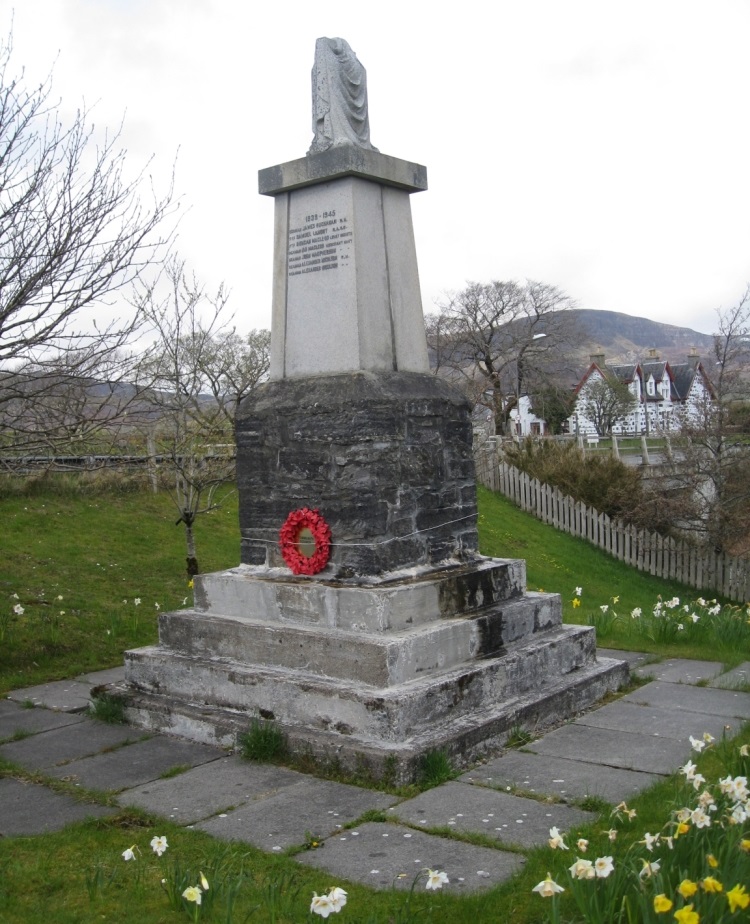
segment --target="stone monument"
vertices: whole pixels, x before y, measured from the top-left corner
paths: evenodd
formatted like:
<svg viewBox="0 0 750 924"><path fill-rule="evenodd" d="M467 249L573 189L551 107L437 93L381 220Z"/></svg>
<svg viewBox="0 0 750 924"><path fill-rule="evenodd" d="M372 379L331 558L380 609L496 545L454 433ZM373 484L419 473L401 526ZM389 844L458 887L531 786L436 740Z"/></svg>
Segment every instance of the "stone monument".
<svg viewBox="0 0 750 924"><path fill-rule="evenodd" d="M240 405L237 418L237 473L240 502L241 565L228 571L195 577L195 608L160 615L158 645L127 652L123 695L130 720L147 727L229 746L256 719L278 722L292 748L309 750L323 759L407 780L424 752L442 748L455 762L465 762L502 743L514 726L541 727L582 709L628 678L625 662L596 658L594 629L562 625L559 595L527 592L524 561L483 558L478 552L471 418L469 401L429 370L409 197L427 188L425 168L381 153L370 144L365 71L346 41L319 38L313 71L313 143L306 157L259 171L259 191L275 200L271 379Z"/></svg>

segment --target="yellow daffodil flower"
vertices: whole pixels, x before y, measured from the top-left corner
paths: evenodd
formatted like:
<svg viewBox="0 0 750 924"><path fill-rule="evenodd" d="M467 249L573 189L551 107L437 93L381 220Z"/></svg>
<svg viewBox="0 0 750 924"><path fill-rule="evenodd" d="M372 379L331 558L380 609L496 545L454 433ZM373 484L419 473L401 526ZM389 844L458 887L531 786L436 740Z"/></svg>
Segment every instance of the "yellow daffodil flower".
<svg viewBox="0 0 750 924"><path fill-rule="evenodd" d="M698 891L698 885L694 882L688 879L684 879L676 889L685 900L693 896Z"/></svg>
<svg viewBox="0 0 750 924"><path fill-rule="evenodd" d="M750 903L750 895L747 893L744 885L739 884L725 894L729 903L730 913L734 913L738 909L745 910Z"/></svg>
<svg viewBox="0 0 750 924"><path fill-rule="evenodd" d="M699 924L700 920L700 915L693 910L693 905L691 904L682 908L675 912L674 917L678 924Z"/></svg>
<svg viewBox="0 0 750 924"><path fill-rule="evenodd" d="M663 894L659 894L654 897L653 902L654 912L661 913L670 911L673 906L673 902Z"/></svg>
<svg viewBox="0 0 750 924"><path fill-rule="evenodd" d="M723 891L723 885L713 877L708 876L701 881L701 885L704 891L708 893L717 893Z"/></svg>

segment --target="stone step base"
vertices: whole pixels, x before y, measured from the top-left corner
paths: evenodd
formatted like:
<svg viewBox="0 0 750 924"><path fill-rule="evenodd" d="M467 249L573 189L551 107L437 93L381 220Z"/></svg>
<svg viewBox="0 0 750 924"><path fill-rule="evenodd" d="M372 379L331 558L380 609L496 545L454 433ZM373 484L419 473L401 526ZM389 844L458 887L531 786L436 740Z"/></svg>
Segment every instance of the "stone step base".
<svg viewBox="0 0 750 924"><path fill-rule="evenodd" d="M470 564L444 563L440 566L423 567L351 580L334 581L325 577L292 576L287 569L250 566L246 565L224 571L195 576L195 609L207 614L360 632L373 633L405 630L443 618L469 614L523 596L526 586L525 561L478 557Z"/></svg>
<svg viewBox="0 0 750 924"><path fill-rule="evenodd" d="M466 663L388 688L370 686L359 680L349 681L286 669L240 663L231 659L186 655L158 645L126 652L126 681L137 691L165 694L174 700L237 709L252 717L260 715L286 725L338 731L341 736L355 735L363 740L401 742L420 733L427 726L470 716L492 704L508 702L524 695L542 694L550 681L583 669L595 659L595 630L580 626L559 626L522 643L508 646L503 655Z"/></svg>
<svg viewBox="0 0 750 924"><path fill-rule="evenodd" d="M413 734L400 740L374 740L370 737L343 733L334 727L312 727L280 722L290 748L294 753L309 753L322 762L353 772L368 773L375 779L386 779L395 784L413 781L422 755L430 751L441 749L457 768L468 765L486 754L496 752L513 732L521 728L534 734L570 718L628 682L627 662L601 658L589 660L584 666L563 676L549 677L542 688L436 722L427 722ZM238 708L228 704L199 704L163 693L136 690L132 685L123 684L110 689L125 700L127 718L135 724L155 731L179 735L198 741L228 747L236 747L237 737L248 730L253 719L264 712Z"/></svg>
<svg viewBox="0 0 750 924"><path fill-rule="evenodd" d="M423 675L500 654L508 645L532 638L536 634L561 625L560 597L549 594L528 594L523 597L472 612L461 618L438 618L417 627L384 633L367 633L330 629L187 610L162 614L159 624L160 644L170 650L191 657L216 657L241 663L303 671L319 676L354 681L376 687L390 687L416 679Z"/></svg>

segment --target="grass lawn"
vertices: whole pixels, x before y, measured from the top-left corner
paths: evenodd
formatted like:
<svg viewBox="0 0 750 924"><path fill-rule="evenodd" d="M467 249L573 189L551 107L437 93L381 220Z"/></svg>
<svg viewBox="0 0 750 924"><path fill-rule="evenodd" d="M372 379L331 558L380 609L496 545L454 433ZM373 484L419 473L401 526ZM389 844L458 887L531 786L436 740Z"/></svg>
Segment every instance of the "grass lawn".
<svg viewBox="0 0 750 924"><path fill-rule="evenodd" d="M124 921L152 924L190 919L197 906L171 905L162 885L194 884L202 870L212 884L215 905L202 907L203 920L296 923L307 919L311 896L343 884L350 900L336 920L374 924L380 922L432 921L459 924L500 921L528 924L547 920L553 905L531 891L550 871L561 883L575 855L545 848L526 852L525 870L510 883L480 896L459 898L446 891L428 894L420 882L408 907L405 893L374 893L364 887L329 881L330 877L297 865L291 855L269 855L240 844L226 845L207 836L127 809L110 819L86 822L47 836L0 839L0 924ZM0 692L121 663L123 650L155 641L158 609L179 608L190 593L186 583L184 537L167 495L116 493L83 495L74 491L0 497L4 526L0 584ZM650 650L659 655L710 658L731 664L750 659L750 643L741 632L726 646L707 630L687 630L665 643L636 632L630 612L637 607L650 610L658 597L692 599L696 593L635 572L584 543L543 525L496 495L480 491L480 542L485 555L526 558L529 588L561 593L567 621L606 623L603 643ZM590 858L608 853L618 858L637 847L645 832L663 829L666 808L678 792L679 781L668 780L633 801L638 820L627 824L613 820L608 807L594 825L566 835L569 843L581 835L591 841ZM197 523L198 558L204 571L237 565L239 558L236 497L230 496L223 507ZM697 759L707 778L737 767L736 748L718 747ZM154 835L167 835L170 847L161 859L153 854L148 843ZM562 902L563 921L580 921L569 888ZM77 797L105 803L112 795L70 789ZM31 779L33 775L0 763L0 775ZM622 829L617 844L612 846L605 832L614 826ZM135 844L136 860L125 863L121 853ZM623 615L614 620L601 612L602 604ZM748 912L739 909L730 920L748 920ZM737 742L750 744L748 728ZM645 910L632 920L651 920Z"/></svg>

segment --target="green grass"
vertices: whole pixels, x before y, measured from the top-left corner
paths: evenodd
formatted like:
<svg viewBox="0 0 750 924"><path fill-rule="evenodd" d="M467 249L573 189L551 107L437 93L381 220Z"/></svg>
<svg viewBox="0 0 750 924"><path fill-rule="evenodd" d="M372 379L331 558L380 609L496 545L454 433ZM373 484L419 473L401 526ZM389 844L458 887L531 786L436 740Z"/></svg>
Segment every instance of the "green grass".
<svg viewBox="0 0 750 924"><path fill-rule="evenodd" d="M349 903L337 920L376 924L394 921L424 921L460 924L499 920L529 924L544 921L550 906L531 891L557 860L569 865L574 858L551 856L547 848L525 851L526 867L509 883L478 896L457 897L448 890L434 895L417 886L407 915L404 893L376 893L296 864L291 856L267 854L241 844L223 844L196 830L189 830L129 809L107 819L84 823L45 836L0 838L0 924L37 924L136 920L141 924L186 920L184 909L170 907L160 879L195 881L201 869L216 885L216 902L206 921L231 920L224 912L236 885L235 921L288 923L307 920L311 896L338 884L349 891ZM180 607L186 594L184 537L166 495L118 494L85 497L40 491L33 497L7 496L0 499L5 526L0 576L0 603L8 614L17 601L25 613L6 622L0 648L0 692L120 663L125 649L156 641L156 601L163 609ZM480 542L485 555L527 559L528 588L561 593L566 621L584 622L617 595L622 612L652 605L658 596L692 598L695 592L633 571L585 543L555 531L523 513L502 498L480 490ZM224 508L198 522L198 552L204 571L237 565L239 554L236 501L232 497ZM622 846L662 827L665 805L677 784L667 780L631 801L639 813ZM707 636L702 643L677 641L638 647L665 656L716 658L730 663L750 659L742 638L736 652L717 651ZM579 835L591 838L593 856L616 852L601 835L612 823L607 809L594 823L567 835L569 842ZM59 780L46 783L77 798L106 802L107 796L81 792ZM170 849L160 861L150 850L149 841L156 834L168 836ZM604 642L612 645L632 643L615 624ZM32 777L6 764L0 764L0 776ZM134 845L140 850L137 861L124 863L121 852ZM562 920L576 921L575 910L566 894ZM581 608L571 605L577 585L583 588ZM706 754L706 776L715 756ZM737 740L750 743L750 728ZM590 809L603 808L592 800Z"/></svg>
<svg viewBox="0 0 750 924"><path fill-rule="evenodd" d="M120 664L125 650L156 641L157 602L162 610L175 609L193 600L186 578L184 530L175 526L176 512L167 494L130 493L84 496L49 492L29 496L0 497L0 510L4 522L0 576L0 628L5 625L4 636L0 634L0 693ZM204 571L237 565L239 557L236 495L222 508L196 521L198 556ZM11 612L16 604L24 608L21 616Z"/></svg>
<svg viewBox="0 0 750 924"><path fill-rule="evenodd" d="M717 660L733 666L750 658L750 629L746 618L731 619L733 629L738 630L730 637L725 625L719 624L715 633L709 635L707 622L686 627L683 639L679 633L665 633L665 637L652 639L636 632L630 614L637 607L650 611L660 595L665 601L677 596L684 603L699 596L700 592L674 581L667 581L633 569L586 542L550 527L516 507L508 499L480 487L478 491L480 549L486 555L507 558L522 558L526 560L528 589L562 594L564 622L597 625L598 644L610 647L646 651L665 658L674 657ZM583 588L579 608L572 605L577 587ZM603 604L609 607L608 614L602 614L600 608ZM612 611L617 611L618 620L611 620Z"/></svg>

